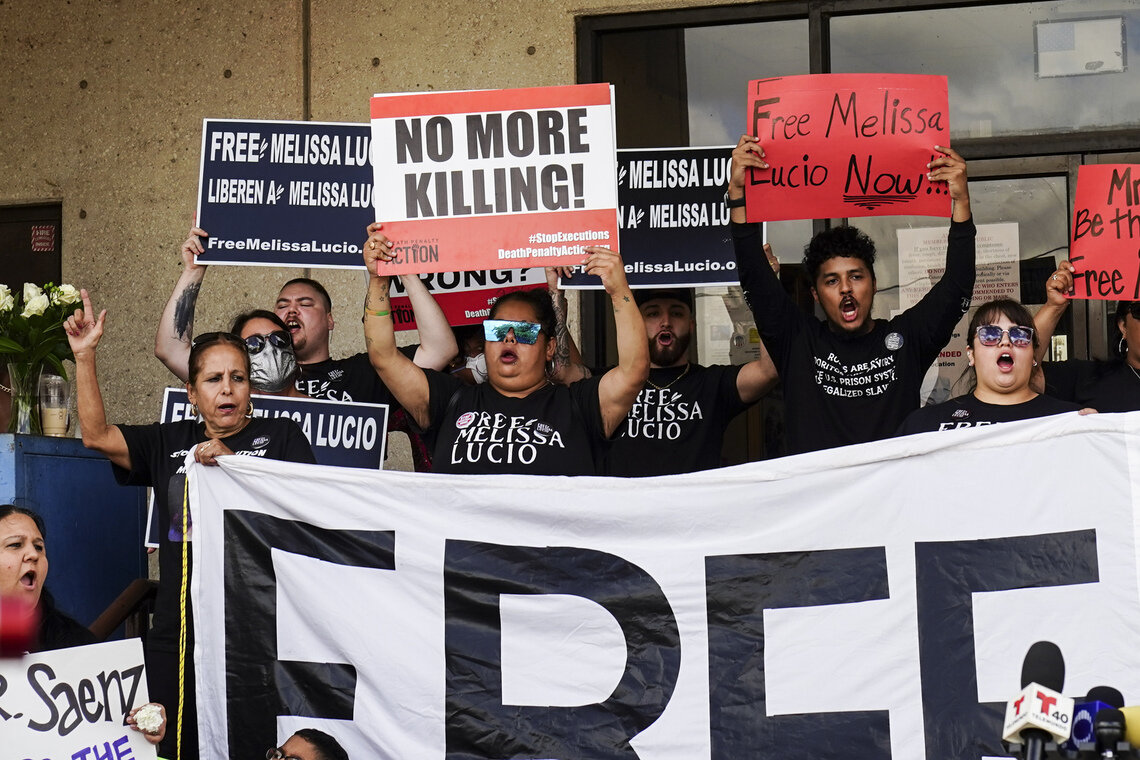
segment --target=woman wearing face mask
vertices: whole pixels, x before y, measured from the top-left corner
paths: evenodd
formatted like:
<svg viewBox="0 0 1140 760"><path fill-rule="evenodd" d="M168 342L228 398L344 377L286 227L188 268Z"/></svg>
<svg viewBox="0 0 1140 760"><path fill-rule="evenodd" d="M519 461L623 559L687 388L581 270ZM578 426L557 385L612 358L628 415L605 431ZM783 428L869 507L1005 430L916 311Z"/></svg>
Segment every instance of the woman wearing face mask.
<svg viewBox="0 0 1140 760"><path fill-rule="evenodd" d="M943 403L924 407L910 414L899 428L898 435L934 431L940 431L1041 417L1079 410L1077 405L1037 393L1029 385L1036 364L1035 353L1038 344L1031 315L1023 305L1010 299L998 299L980 306L969 323L967 357L976 377L976 386L972 392Z"/></svg>
<svg viewBox="0 0 1140 760"><path fill-rule="evenodd" d="M290 418L253 417L250 396L250 359L245 342L231 333L207 333L194 339L189 358L188 400L197 408L191 419L147 425L108 425L96 371L96 349L103 333L106 311L95 315L89 295L82 290L83 307L63 324L75 357L78 409L85 445L106 455L120 484L153 486L160 529L160 578L151 630L147 639L147 671L150 694L158 703L177 705L180 661L180 605L183 576L183 551L188 530L184 523L184 455L190 450L201 464L216 465L218 456L243 454L304 463L316 462L301 429ZM185 715L181 760L198 757L192 659L185 662ZM174 758L180 728L173 724L160 752L163 757ZM186 641L192 647L193 629L192 616L188 607Z"/></svg>
<svg viewBox="0 0 1140 760"><path fill-rule="evenodd" d="M550 381L555 350L555 313L549 294L543 290L516 291L499 298L482 326L488 381L471 387L452 375L419 368L397 351L389 298L389 277L377 275L377 263L393 259L391 243L376 224L370 226L363 257L371 278L365 308L365 335L372 364L405 410L434 441L433 471L452 473L513 473L551 475L589 475L597 473L597 461L608 441L628 413L648 375L649 357L643 322L628 285L620 255L601 247L587 248L586 273L599 276L614 306L618 348L618 365L601 376L563 385Z"/></svg>
<svg viewBox="0 0 1140 760"><path fill-rule="evenodd" d="M262 394L295 397L308 397L296 388L295 381L299 373L290 334L284 322L274 313L267 310L255 309L244 313L235 318L230 331L244 340L250 357L251 367L250 383L254 391Z"/></svg>
<svg viewBox="0 0 1140 760"><path fill-rule="evenodd" d="M35 511L4 503L0 508L0 597L14 600L36 611L35 637L29 652L44 652L96 643L97 639L91 631L70 617L58 610L51 595L45 587L49 568L46 544L47 531L42 517ZM151 703L162 717L162 726L150 733L142 731L132 720L142 706L132 709L128 721L132 728L143 733L149 742L157 744L165 733L166 721L162 705Z"/></svg>

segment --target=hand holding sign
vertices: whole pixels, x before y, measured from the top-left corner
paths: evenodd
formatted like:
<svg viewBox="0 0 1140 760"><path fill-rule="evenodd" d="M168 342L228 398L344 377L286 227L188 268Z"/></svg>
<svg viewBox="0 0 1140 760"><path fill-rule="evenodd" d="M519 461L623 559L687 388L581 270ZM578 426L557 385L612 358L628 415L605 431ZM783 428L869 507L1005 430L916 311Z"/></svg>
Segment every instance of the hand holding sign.
<svg viewBox="0 0 1140 760"><path fill-rule="evenodd" d="M1057 270L1046 281L1046 302L1053 306L1067 307L1068 298L1072 291L1074 283L1073 271L1075 266L1069 261L1064 259L1058 266Z"/></svg>
<svg viewBox="0 0 1140 760"><path fill-rule="evenodd" d="M184 266L186 270L206 269L206 264L197 264L197 256L205 253L205 248L202 243L202 237L209 237L208 233L197 227L192 227L188 238L182 245L180 251Z"/></svg>
<svg viewBox="0 0 1140 760"><path fill-rule="evenodd" d="M384 226L379 222L370 224L367 228L368 237L363 250L363 256L365 267L371 275L380 276L378 265L382 263L387 263L392 261L396 258L391 240L380 231Z"/></svg>
<svg viewBox="0 0 1140 760"><path fill-rule="evenodd" d="M1140 300L1140 272L1137 265L1140 252L1140 166L1119 164L1115 165L1087 165L1079 167L1070 252L1070 259L1074 267L1074 298L1106 300Z"/></svg>
<svg viewBox="0 0 1140 760"><path fill-rule="evenodd" d="M927 178L932 182L946 182L948 192L953 202L953 221L966 221L971 217L967 175L966 162L959 154L950 148L936 145L933 149L943 154L927 164L928 171Z"/></svg>
<svg viewBox="0 0 1140 760"><path fill-rule="evenodd" d="M586 274L599 277L607 293L612 296L624 289L629 290L623 264L619 253L600 246L592 246L585 248L589 255L585 262Z"/></svg>

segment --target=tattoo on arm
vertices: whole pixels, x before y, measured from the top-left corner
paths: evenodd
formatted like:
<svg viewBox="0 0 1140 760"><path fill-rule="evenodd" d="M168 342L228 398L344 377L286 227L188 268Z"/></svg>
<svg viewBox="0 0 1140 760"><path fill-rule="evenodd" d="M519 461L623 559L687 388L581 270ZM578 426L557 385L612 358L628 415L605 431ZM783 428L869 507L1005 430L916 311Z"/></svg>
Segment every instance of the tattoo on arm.
<svg viewBox="0 0 1140 760"><path fill-rule="evenodd" d="M387 294L376 296L374 301L373 294L369 290L366 294L365 307L367 309L379 310L380 307L388 303L388 296Z"/></svg>
<svg viewBox="0 0 1140 760"><path fill-rule="evenodd" d="M553 360L553 369L556 374L569 366L570 351L568 330L566 322L566 307L567 303L564 294L558 292L556 296L552 299L556 318L555 323L555 352Z"/></svg>
<svg viewBox="0 0 1140 760"><path fill-rule="evenodd" d="M192 329L197 298L200 290L200 284L192 284L187 286L179 296L176 302L174 312L174 332L179 341L190 342L190 333Z"/></svg>

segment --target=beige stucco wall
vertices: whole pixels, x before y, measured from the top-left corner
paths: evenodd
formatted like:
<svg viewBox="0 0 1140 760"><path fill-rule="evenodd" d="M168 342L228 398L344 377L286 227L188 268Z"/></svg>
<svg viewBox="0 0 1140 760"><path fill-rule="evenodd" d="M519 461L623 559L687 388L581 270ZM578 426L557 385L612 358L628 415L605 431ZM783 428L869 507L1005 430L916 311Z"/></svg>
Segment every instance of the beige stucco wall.
<svg viewBox="0 0 1140 760"><path fill-rule="evenodd" d="M169 0L0 0L0 205L63 200L63 281L87 287L109 315L99 363L109 420L137 423L156 419L163 387L175 380L152 355L154 327L181 266L177 250L194 218L202 118L302 119L304 111L303 41L307 32L311 46L311 118L324 121L366 121L368 98L373 92L515 87L574 83L576 16L711 4L633 0L619 4L585 0L441 0L435 2L314 0L306 31L301 0L238 0L192 3ZM239 310L272 303L279 285L298 270L216 267L208 274L200 299L196 331L222 329ZM333 337L334 357L363 350L358 317L364 282L359 272L318 272L332 294L340 324Z"/></svg>

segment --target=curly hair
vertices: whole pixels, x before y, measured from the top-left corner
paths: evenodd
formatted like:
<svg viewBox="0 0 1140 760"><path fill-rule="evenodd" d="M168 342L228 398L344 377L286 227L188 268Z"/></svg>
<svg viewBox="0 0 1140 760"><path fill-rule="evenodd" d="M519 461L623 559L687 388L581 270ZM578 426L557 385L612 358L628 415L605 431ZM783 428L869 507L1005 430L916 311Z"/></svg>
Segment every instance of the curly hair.
<svg viewBox="0 0 1140 760"><path fill-rule="evenodd" d="M839 257L858 258L865 263L872 277L875 278L874 265L876 254L875 244L867 234L855 227L843 225L822 231L814 236L805 247L802 263L812 285L814 285L823 263L832 258Z"/></svg>

